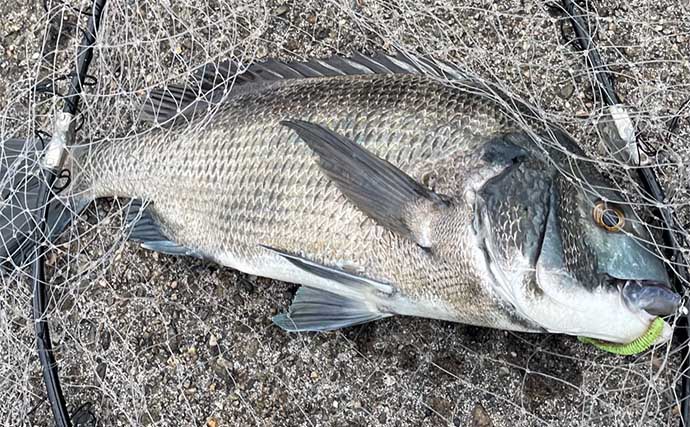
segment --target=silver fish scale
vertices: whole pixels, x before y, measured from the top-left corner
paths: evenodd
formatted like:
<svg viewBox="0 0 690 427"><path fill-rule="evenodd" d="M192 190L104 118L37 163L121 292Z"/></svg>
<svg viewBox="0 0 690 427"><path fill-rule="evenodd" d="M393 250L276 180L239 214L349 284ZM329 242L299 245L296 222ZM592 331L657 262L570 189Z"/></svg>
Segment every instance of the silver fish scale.
<svg viewBox="0 0 690 427"><path fill-rule="evenodd" d="M393 285L414 301L448 304L462 323L515 328L513 319L506 319L504 305L489 291L484 274L475 264L476 245L471 226L473 207L466 205L462 196L471 156L490 135L514 129L512 124L489 99L415 75L365 75L281 81L231 97L214 118L182 130L175 127L115 143L99 144L81 158L80 187L97 197L110 196L140 198L152 202L169 238L216 260L235 259L241 265L259 267L271 255L258 244L275 247L327 265L340 267ZM366 149L390 162L421 182L435 176L436 191L458 198L452 221L443 225L438 247L431 256L415 244L382 228L351 205L319 169L309 148L294 132L278 123L285 119L299 119L321 124L364 145Z"/></svg>

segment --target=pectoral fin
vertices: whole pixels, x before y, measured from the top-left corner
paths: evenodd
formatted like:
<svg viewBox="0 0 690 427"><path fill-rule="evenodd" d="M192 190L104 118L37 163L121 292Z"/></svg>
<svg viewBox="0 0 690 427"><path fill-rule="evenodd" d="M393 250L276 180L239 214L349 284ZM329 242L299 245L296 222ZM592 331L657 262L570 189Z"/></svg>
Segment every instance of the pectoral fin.
<svg viewBox="0 0 690 427"><path fill-rule="evenodd" d="M415 242L422 247L429 248L434 243L430 237L429 222L424 219L447 208L448 204L442 197L420 184L411 177L387 161L382 159L371 153L358 144L322 126L308 122L295 120L280 122L296 132L319 158L318 163L322 170L347 198L365 214L384 227Z"/></svg>
<svg viewBox="0 0 690 427"><path fill-rule="evenodd" d="M396 292L393 286L367 278L349 273L336 268L323 265L277 249L261 245L266 249L282 257L296 267L306 272L325 280L325 285L321 288L303 286L298 290L288 312L273 317L274 323L283 329L289 331L324 331L333 330L368 322L394 315L379 303Z"/></svg>

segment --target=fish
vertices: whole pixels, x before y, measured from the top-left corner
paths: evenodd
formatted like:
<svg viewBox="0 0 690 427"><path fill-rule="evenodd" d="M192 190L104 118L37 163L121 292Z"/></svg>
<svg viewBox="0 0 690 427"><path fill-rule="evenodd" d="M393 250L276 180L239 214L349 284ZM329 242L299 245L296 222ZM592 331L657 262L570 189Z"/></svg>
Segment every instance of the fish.
<svg viewBox="0 0 690 427"><path fill-rule="evenodd" d="M185 83L150 90L141 105L141 121L153 124L151 130L114 140L71 147L67 164L72 182L52 204L49 236L57 236L75 214L100 197L132 199L127 212L128 237L145 248L167 254L199 257L245 273L300 285L287 312L274 316L273 323L290 332L331 331L394 316L414 316L506 330L584 336L613 343L630 343L644 334L658 317L675 314L680 302L654 244L654 236L607 175L603 174L564 129L539 117L531 106L443 61L384 54L358 55L298 62L263 61L244 68L231 61L204 65ZM3 260L12 264L24 246L19 237L30 222L15 209L26 201L16 200L3 206ZM666 321L659 342L670 339L672 328Z"/></svg>

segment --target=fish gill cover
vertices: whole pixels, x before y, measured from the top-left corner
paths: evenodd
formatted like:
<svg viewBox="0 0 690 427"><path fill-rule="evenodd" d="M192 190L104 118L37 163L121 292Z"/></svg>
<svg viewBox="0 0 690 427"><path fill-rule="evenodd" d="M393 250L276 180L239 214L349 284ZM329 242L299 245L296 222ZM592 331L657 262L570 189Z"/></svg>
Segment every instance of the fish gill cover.
<svg viewBox="0 0 690 427"><path fill-rule="evenodd" d="M297 286L250 276L197 259L162 255L127 242L127 200L105 200L88 207L62 238L51 245L46 264L50 287L50 323L64 392L71 411L88 402L103 425L272 425L304 425L651 426L678 425L683 342L677 340L632 357L611 356L567 336L522 334L417 318L392 318L336 332L288 334L269 323L272 315L286 311ZM459 64L466 72L532 104L541 120L559 123L570 132L636 209L649 204L620 162L603 148L597 124L602 116L602 99L561 15L541 1L462 2L448 1L185 1L111 2L106 7L78 119L77 144L116 144L125 137L144 136L156 126L138 121L147 94L163 85L184 83L201 65L229 59L245 64L267 58L290 60L395 50ZM628 109L668 197L662 203L672 208L680 220L678 232L686 237L690 226L690 109L681 108L690 95L690 11L680 1L601 1L581 11L594 30L602 58L614 76L618 93ZM0 27L0 141L33 135L43 139L62 103L54 94L66 93L66 77L74 68L76 48L90 11L90 2L58 1L31 4L10 0ZM25 271L2 276L0 295L0 423L7 425L48 425L52 423L34 347L31 293ZM2 177L4 189L21 171L15 170ZM678 116L677 132L669 132L668 121ZM515 117L527 121L516 108Z"/></svg>

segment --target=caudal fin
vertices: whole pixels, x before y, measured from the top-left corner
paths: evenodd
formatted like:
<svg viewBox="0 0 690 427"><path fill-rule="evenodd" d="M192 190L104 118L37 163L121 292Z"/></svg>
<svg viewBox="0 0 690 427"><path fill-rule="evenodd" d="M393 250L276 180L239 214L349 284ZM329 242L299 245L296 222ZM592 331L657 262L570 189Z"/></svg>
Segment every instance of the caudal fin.
<svg viewBox="0 0 690 427"><path fill-rule="evenodd" d="M1 142L0 154L0 267L6 272L25 267L30 261L35 245L37 225L34 215L38 206L38 191L44 178L40 165L41 154L44 148L43 142L35 137L28 139L9 139ZM67 227L74 217L75 209L62 199L56 198L50 204L46 231L47 237L51 242Z"/></svg>

